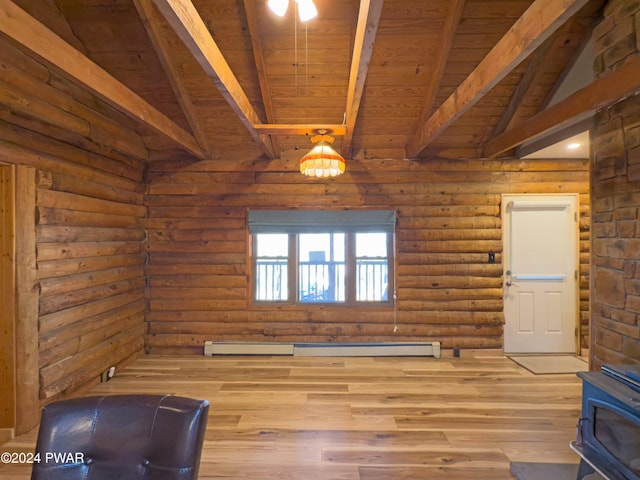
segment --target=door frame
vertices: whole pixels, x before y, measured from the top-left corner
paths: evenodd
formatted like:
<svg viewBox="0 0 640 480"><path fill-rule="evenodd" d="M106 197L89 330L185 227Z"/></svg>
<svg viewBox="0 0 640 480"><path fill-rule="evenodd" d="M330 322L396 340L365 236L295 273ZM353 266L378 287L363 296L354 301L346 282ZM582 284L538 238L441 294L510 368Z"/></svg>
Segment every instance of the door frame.
<svg viewBox="0 0 640 480"><path fill-rule="evenodd" d="M579 224L580 198L578 193L506 193L501 195L501 209L503 248L503 282L506 278L504 272L506 271L509 261L510 250L509 249L510 241L507 217L507 208L510 197L531 197L534 202L537 198L541 201L548 201L558 197L573 197L575 208L575 240L573 249L575 258L575 270L577 274L574 285L574 303L575 307L574 330L574 353L579 355L581 346L580 341L581 332L580 311L580 287L579 283L580 275L580 235ZM504 328L506 331L508 321L505 309L504 294L504 282L503 285L503 312L505 324ZM506 337L503 333L503 351L505 351L505 343Z"/></svg>

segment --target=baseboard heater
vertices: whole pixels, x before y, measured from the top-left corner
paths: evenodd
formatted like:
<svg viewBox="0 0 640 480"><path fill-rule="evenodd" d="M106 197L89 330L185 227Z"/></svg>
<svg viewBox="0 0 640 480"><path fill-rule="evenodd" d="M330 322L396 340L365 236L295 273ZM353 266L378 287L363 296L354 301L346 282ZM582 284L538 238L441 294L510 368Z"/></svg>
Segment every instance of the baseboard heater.
<svg viewBox="0 0 640 480"><path fill-rule="evenodd" d="M334 357L375 356L423 356L440 358L440 342L380 343L288 343L266 342L224 342L206 341L204 345L204 355L208 356L221 355L273 355L296 356L330 356Z"/></svg>

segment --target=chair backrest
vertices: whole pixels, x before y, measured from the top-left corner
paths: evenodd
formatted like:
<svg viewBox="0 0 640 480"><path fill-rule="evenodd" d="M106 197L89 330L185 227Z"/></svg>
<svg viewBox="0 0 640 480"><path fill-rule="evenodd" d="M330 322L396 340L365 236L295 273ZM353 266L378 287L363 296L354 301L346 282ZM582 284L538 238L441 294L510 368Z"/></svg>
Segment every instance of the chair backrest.
<svg viewBox="0 0 640 480"><path fill-rule="evenodd" d="M113 480L117 479L188 480L197 479L209 407L208 401L166 395L113 395L108 396L79 398L55 402L44 407L36 445L35 460L32 471L32 480Z"/></svg>

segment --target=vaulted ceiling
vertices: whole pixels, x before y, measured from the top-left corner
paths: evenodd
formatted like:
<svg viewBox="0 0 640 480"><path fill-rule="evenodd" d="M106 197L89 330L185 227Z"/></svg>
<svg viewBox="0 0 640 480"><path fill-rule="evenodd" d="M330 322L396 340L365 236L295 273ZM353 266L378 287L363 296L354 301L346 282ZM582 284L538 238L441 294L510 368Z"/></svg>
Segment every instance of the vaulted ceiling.
<svg viewBox="0 0 640 480"><path fill-rule="evenodd" d="M319 13L316 19L301 24L291 7L282 19L268 10L266 0L142 0L1 0L0 30L15 43L42 58L118 110L133 118L154 159L182 153L213 158L233 152L257 158L276 158L289 151L310 148L309 136L321 127L333 131L336 147L345 157L372 158L428 158L432 156L475 158L509 151L515 141L500 143L500 138L544 109L599 21L603 0L314 0Z"/></svg>

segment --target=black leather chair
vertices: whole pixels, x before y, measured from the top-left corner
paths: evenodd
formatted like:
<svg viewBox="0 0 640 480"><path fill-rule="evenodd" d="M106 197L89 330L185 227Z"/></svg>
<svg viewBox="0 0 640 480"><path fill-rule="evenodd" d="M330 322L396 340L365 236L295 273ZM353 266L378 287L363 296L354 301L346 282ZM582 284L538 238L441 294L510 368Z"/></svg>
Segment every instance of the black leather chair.
<svg viewBox="0 0 640 480"><path fill-rule="evenodd" d="M197 478L209 407L209 402L182 397L155 395L114 395L108 396L79 398L55 402L44 407L36 445L36 458L32 471L32 480L193 480Z"/></svg>

